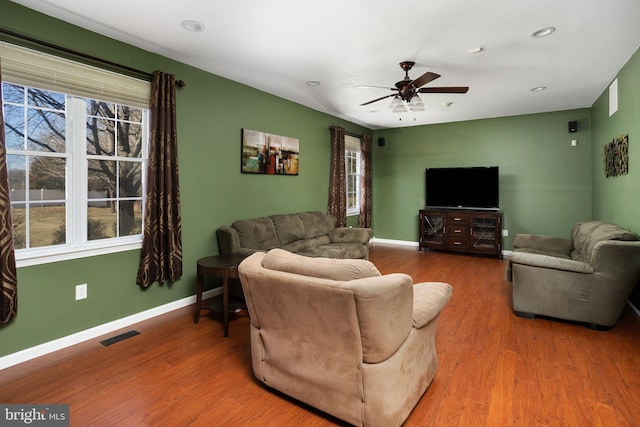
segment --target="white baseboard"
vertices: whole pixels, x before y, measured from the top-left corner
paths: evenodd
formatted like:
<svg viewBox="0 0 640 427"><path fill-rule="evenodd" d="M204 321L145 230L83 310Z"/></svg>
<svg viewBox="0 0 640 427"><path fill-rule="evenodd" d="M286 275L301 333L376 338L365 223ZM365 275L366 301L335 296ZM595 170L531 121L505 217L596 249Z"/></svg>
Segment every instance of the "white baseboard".
<svg viewBox="0 0 640 427"><path fill-rule="evenodd" d="M406 246L413 246L417 247L418 246L418 242L410 241L394 240L390 239L383 239L374 237L369 241L372 243L380 243L397 245Z"/></svg>
<svg viewBox="0 0 640 427"><path fill-rule="evenodd" d="M407 246L418 247L420 242L410 241L395 240L389 239L384 239L373 237L370 241L370 243L380 243L398 245L403 246ZM502 254L504 259L508 258L512 251L504 250L503 249Z"/></svg>
<svg viewBox="0 0 640 427"><path fill-rule="evenodd" d="M184 307L195 304L196 300L196 295L185 298L116 320L85 330L51 341L4 356L0 358L0 370L2 370L18 364L62 349L101 336L137 323L169 312ZM203 300L221 294L222 290L220 287L203 292Z"/></svg>

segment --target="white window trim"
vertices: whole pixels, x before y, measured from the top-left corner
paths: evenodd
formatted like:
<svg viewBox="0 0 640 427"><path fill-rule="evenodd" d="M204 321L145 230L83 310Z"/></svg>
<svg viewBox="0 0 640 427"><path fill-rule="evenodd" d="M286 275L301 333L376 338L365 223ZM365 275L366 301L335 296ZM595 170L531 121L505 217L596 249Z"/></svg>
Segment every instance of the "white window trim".
<svg viewBox="0 0 640 427"><path fill-rule="evenodd" d="M37 87L86 98L103 100L145 109L149 109L150 82L115 73L4 42L0 42L0 59L2 63L2 81L27 86ZM52 246L15 251L16 263L17 268L139 249L142 247L142 235L87 241L79 236L81 226L86 230L86 207L84 207L84 218L71 217L70 209L67 209L67 223L71 220L82 223L72 231L68 228L67 233L76 233L73 237L74 244ZM67 179L68 201L76 206L82 197L78 190L86 192L86 182L80 180L80 189L72 188L79 183ZM84 170L82 179L86 180L86 156L72 156L74 164L69 166L77 173ZM142 166L146 171L148 151L148 129L144 129L143 140L145 144ZM142 183L143 205L144 214L145 178ZM83 163L78 170L78 162Z"/></svg>
<svg viewBox="0 0 640 427"><path fill-rule="evenodd" d="M358 174L359 178L358 183L358 188L356 189L357 201L357 207L352 209L347 208L346 216L356 216L360 215L360 180L362 179L361 160L360 156L361 152L361 143L359 138L348 135L345 135L345 159L347 156L347 152L349 151L358 153L357 163L358 167ZM345 171L346 175L350 175ZM345 160L345 167L347 162Z"/></svg>
<svg viewBox="0 0 640 427"><path fill-rule="evenodd" d="M133 236L130 241L123 241L129 238L120 238L115 241L107 241L103 240L96 243L92 243L86 244L81 247L50 247L39 249L29 249L28 253L16 254L16 267L18 268L69 260L121 252L139 249L142 247L142 236Z"/></svg>

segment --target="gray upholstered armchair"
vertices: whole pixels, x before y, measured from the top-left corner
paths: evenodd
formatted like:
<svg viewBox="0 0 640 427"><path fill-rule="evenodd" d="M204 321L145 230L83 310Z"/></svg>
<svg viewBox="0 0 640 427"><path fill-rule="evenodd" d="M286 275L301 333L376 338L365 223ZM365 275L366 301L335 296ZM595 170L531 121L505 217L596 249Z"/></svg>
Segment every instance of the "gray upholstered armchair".
<svg viewBox="0 0 640 427"><path fill-rule="evenodd" d="M414 285L410 276L398 273L382 275L372 263L366 260L311 258L273 248L269 253L257 252L243 261L238 270L249 312L252 365L256 378L271 387L354 425L389 427L402 425L433 379L438 365L435 346L436 323L440 312L451 296L452 288L446 283L422 283Z"/></svg>
<svg viewBox="0 0 640 427"><path fill-rule="evenodd" d="M514 237L514 250L510 257L506 272L507 279L513 283L513 309L517 316L532 318L539 315L580 322L594 329L607 330L616 323L631 293L640 280L640 236L616 225L598 221L576 223L572 228L571 239L567 239L530 234L519 234Z"/></svg>

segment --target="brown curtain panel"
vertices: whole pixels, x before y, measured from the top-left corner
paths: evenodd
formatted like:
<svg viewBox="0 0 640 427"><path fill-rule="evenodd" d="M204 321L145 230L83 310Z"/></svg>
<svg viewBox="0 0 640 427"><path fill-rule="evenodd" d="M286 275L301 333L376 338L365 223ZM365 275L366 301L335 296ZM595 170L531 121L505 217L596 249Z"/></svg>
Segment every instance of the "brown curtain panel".
<svg viewBox="0 0 640 427"><path fill-rule="evenodd" d="M371 217L372 215L372 188L371 153L371 143L372 139L370 135L364 135L361 139L361 162L360 199L360 211L358 227L370 228L372 223Z"/></svg>
<svg viewBox="0 0 640 427"><path fill-rule="evenodd" d="M7 164L6 161L6 149L5 140L4 121L2 113L2 108L0 108L0 286L2 294L0 304L0 320L1 324L6 324L17 316L17 281L13 234ZM2 98L2 89L0 84L0 101Z"/></svg>
<svg viewBox="0 0 640 427"><path fill-rule="evenodd" d="M331 137L331 156L330 171L329 196L327 212L335 217L337 221L335 226L342 227L346 226L346 181L345 148L345 132L344 128L333 126L330 127Z"/></svg>
<svg viewBox="0 0 640 427"><path fill-rule="evenodd" d="M137 278L138 286L147 287L154 282L173 282L182 276L182 253L180 197L179 184L176 115L175 76L157 71L153 73L150 108L151 136L150 134L143 240L140 263Z"/></svg>

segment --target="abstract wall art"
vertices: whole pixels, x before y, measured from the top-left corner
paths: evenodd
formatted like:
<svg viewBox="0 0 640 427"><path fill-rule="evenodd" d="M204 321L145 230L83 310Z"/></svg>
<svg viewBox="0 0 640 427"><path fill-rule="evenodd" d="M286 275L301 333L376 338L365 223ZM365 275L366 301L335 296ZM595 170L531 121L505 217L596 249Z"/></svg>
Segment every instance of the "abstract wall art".
<svg viewBox="0 0 640 427"><path fill-rule="evenodd" d="M603 159L604 163L604 170L606 178L628 174L629 164L629 154L628 156L629 144L628 135L623 135L604 145Z"/></svg>
<svg viewBox="0 0 640 427"><path fill-rule="evenodd" d="M299 171L299 140L295 138L283 136L247 129L242 129L242 162L241 169L242 173L280 175L298 175Z"/></svg>

